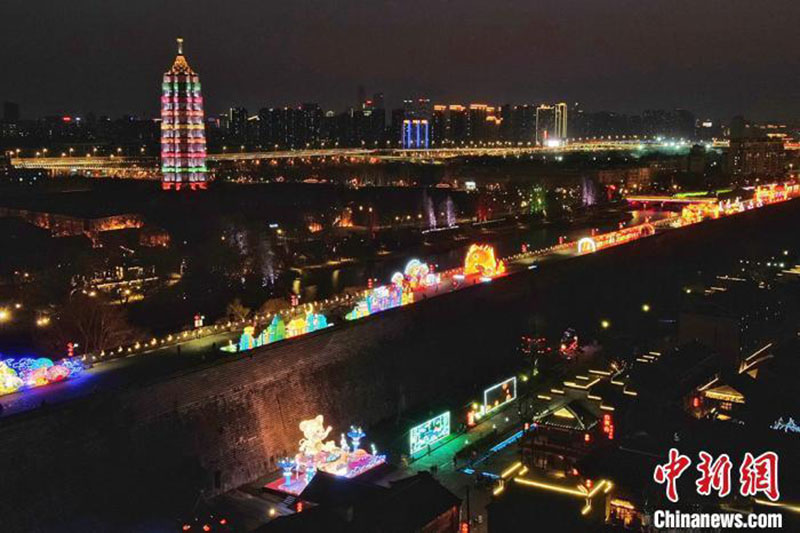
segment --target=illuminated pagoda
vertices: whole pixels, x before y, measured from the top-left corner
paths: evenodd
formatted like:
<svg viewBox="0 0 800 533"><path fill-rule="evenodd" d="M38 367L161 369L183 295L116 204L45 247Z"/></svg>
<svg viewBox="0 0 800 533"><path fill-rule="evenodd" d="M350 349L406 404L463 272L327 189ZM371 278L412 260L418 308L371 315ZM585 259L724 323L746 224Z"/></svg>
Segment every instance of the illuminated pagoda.
<svg viewBox="0 0 800 533"><path fill-rule="evenodd" d="M206 165L206 144L204 126L203 102L199 77L190 67L183 53L183 39L178 37L178 53L172 66L163 76L161 104L161 132L162 186L164 190L174 189L179 190L183 187L188 187L193 190L206 188L208 177Z"/></svg>

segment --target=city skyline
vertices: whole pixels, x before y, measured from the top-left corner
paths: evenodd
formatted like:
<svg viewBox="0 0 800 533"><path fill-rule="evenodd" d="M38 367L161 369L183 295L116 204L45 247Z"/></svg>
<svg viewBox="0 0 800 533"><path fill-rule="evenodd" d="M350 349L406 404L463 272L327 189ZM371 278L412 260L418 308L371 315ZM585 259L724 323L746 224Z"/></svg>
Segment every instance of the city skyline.
<svg viewBox="0 0 800 533"><path fill-rule="evenodd" d="M87 0L81 0L63 8L41 1L41 11L17 1L5 7L20 31L0 37L0 58L15 66L15 74L0 79L0 99L20 103L25 118L54 114L137 114L157 116L151 83L161 75L158 66L168 62L175 36L185 37L195 63L204 74L208 110L213 114L240 105L254 110L264 106L320 101L327 110L356 105L358 85L387 94L387 108L398 107L404 98L424 96L438 102L533 103L553 101L579 101L588 109L627 113L656 108L688 108L703 116L726 119L739 113L758 120L784 120L796 117L799 109L788 74L796 70L798 60L791 52L791 12L799 9L795 3L782 2L769 12L741 2L717 6L675 5L667 2L609 8L607 12L589 4L523 6L510 1L490 10L467 1L460 9L473 14L461 24L443 24L451 13L446 3L426 4L426 11L396 4L331 6L301 2L283 7L240 2L219 15L217 25L199 22L210 18L210 2L163 6L163 16L151 17L156 5L146 2L131 6L95 6ZM67 11L74 22L64 28L52 22ZM403 39L410 24L420 28L413 40ZM49 79L58 79L62 86L58 92L48 89ZM598 16L611 21L598 25Z"/></svg>

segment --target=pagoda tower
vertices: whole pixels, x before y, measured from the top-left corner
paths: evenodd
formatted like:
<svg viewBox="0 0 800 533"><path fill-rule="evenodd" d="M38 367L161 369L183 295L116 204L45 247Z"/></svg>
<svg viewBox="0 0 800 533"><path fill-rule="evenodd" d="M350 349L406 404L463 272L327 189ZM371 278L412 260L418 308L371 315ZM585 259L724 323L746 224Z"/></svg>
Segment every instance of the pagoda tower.
<svg viewBox="0 0 800 533"><path fill-rule="evenodd" d="M206 188L208 179L206 164L206 145L204 124L203 101L199 76L192 70L183 54L183 38L177 38L178 53L171 68L163 76L161 104L161 154L162 186L164 190L187 188L193 190Z"/></svg>

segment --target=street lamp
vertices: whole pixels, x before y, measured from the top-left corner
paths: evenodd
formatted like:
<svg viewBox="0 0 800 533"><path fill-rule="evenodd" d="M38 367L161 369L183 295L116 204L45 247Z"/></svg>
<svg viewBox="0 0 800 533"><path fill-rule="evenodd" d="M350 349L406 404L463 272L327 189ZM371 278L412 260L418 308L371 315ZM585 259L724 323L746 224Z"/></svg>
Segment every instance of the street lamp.
<svg viewBox="0 0 800 533"><path fill-rule="evenodd" d="M601 324L600 324L603 329L607 329L609 328L611 324L609 320L605 320L605 319L601 321Z"/></svg>
<svg viewBox="0 0 800 533"><path fill-rule="evenodd" d="M646 303L642 305L642 311L646 313L650 311L650 305Z"/></svg>

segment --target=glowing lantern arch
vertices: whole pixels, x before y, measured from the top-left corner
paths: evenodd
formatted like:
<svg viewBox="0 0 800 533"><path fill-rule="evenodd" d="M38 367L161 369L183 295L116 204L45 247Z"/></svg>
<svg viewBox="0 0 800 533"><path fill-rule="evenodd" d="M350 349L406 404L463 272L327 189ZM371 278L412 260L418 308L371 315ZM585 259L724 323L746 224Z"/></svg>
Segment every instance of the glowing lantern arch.
<svg viewBox="0 0 800 533"><path fill-rule="evenodd" d="M651 236L655 234L655 229L653 225L649 223L646 222L640 226L640 236L643 237Z"/></svg>
<svg viewBox="0 0 800 533"><path fill-rule="evenodd" d="M580 239L577 243L577 250L579 254L596 252L597 248L597 244L593 238L589 237L585 237Z"/></svg>

